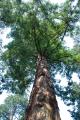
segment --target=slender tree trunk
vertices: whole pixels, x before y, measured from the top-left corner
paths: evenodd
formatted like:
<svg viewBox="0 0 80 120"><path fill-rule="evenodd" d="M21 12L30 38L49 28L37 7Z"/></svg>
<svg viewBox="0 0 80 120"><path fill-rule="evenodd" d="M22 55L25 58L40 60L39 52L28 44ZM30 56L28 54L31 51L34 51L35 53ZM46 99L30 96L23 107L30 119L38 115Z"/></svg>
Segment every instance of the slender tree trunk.
<svg viewBox="0 0 80 120"><path fill-rule="evenodd" d="M16 106L14 106L10 111L9 116L9 120L13 120L14 115L16 111Z"/></svg>
<svg viewBox="0 0 80 120"><path fill-rule="evenodd" d="M29 106L27 110L25 120L61 120L60 118L58 105L56 99L55 92L52 88L51 85L52 87L52 81L51 83L50 76L48 70L47 62L45 58L42 56L38 55L37 66L36 74L34 83L30 98L29 105Z"/></svg>
<svg viewBox="0 0 80 120"><path fill-rule="evenodd" d="M13 113L14 112L10 111L9 120L13 120Z"/></svg>

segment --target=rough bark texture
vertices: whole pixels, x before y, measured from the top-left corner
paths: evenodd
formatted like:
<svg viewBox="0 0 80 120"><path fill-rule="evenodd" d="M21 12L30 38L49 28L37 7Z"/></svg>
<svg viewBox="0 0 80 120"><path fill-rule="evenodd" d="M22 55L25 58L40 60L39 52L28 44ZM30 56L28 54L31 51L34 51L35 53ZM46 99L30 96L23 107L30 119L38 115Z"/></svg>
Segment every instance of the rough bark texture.
<svg viewBox="0 0 80 120"><path fill-rule="evenodd" d="M52 86L52 81L51 83L50 76L48 70L47 62L45 58L39 55L38 56L37 65L37 69L34 83L33 88L31 94L30 100L29 102L29 106L27 110L25 120L61 120L60 118L58 105L56 99L55 95L55 91L53 90L51 86Z"/></svg>

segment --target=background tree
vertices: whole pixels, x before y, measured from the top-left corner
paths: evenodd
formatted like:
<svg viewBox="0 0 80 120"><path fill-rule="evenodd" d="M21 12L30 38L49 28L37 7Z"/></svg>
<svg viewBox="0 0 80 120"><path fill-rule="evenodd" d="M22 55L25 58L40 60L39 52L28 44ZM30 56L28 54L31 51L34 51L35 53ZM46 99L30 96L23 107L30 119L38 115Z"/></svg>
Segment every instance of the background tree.
<svg viewBox="0 0 80 120"><path fill-rule="evenodd" d="M80 116L80 85L75 83L74 82L72 89L72 93L70 99L73 104L73 109L74 110L70 111L72 116L74 120L79 120Z"/></svg>
<svg viewBox="0 0 80 120"><path fill-rule="evenodd" d="M67 105L72 107L72 109L68 111L70 112L72 117L73 117L73 120L79 120L80 118L80 83L77 83L77 79L76 82L72 81L71 79L68 83L68 85L69 86L65 87L65 90L63 90L64 88L62 90L60 91L64 91L60 94L62 94L62 97L64 101ZM75 39L74 40L75 44L74 45L73 50L75 54L77 59L76 59L78 63L80 60L79 61L80 57L79 55L80 47L80 43L79 34L77 37L75 34ZM78 78L80 79L80 75L79 66L76 64L78 74Z"/></svg>
<svg viewBox="0 0 80 120"><path fill-rule="evenodd" d="M69 113L70 112L73 119L74 120L79 120L80 118L80 108L79 110L80 106L80 103L79 105L80 101L80 85L75 82L70 83L72 82L69 83L70 85L64 88L66 89L63 91L62 92L62 97L64 101L67 106L71 106L71 109L68 109Z"/></svg>
<svg viewBox="0 0 80 120"><path fill-rule="evenodd" d="M8 96L5 100L3 105L2 103L0 106L0 119L3 120L12 120L16 119L17 120L21 120L24 116L25 111L27 104L28 103L26 98L20 95L12 95Z"/></svg>

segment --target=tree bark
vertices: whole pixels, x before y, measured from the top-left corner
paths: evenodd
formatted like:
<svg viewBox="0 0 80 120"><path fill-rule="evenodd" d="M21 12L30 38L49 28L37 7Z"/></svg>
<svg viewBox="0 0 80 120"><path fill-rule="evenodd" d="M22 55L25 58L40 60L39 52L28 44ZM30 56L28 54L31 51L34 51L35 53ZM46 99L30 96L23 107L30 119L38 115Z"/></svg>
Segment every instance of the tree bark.
<svg viewBox="0 0 80 120"><path fill-rule="evenodd" d="M45 57L38 55L37 63L37 67L35 79L31 94L29 104L29 106L26 112L25 120L61 120L60 118L58 105L57 102L54 89L50 86L52 86L52 83L50 79L50 75L49 75L47 62L45 58Z"/></svg>

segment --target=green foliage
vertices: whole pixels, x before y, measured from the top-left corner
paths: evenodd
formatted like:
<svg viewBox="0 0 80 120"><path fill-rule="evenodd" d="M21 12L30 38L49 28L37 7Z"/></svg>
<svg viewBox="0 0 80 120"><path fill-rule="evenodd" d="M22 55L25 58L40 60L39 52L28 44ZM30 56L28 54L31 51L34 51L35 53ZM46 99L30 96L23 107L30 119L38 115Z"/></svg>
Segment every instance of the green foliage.
<svg viewBox="0 0 80 120"><path fill-rule="evenodd" d="M76 23L79 22L80 5L78 2L74 7L73 4L74 1L68 0L63 4L62 5L52 4L48 2L40 0L34 0L33 2L29 3L25 3L14 0L7 0L9 1L4 0L4 2L1 0L0 3L1 15L1 19L5 24L7 26L11 27L11 33L9 34L13 39L13 41L9 43L6 47L7 48L2 57L5 63L8 67L7 72L7 76L13 77L12 81L8 82L7 83L4 87L8 86L12 87L11 90L16 91L12 89L18 89L23 88L22 92L24 92L27 87L32 81L34 79L37 54L44 56L47 60L50 68L51 74L55 74L58 72L63 73L69 78L71 78L71 75L74 71L79 73L80 69L80 63L79 61L80 55L75 54L75 50L70 50L65 47L64 46L64 36L67 35L73 35L74 32L76 27ZM78 69L77 67L78 64Z"/></svg>
<svg viewBox="0 0 80 120"><path fill-rule="evenodd" d="M69 83L69 84L68 88L67 86L64 92L62 92L63 97L62 95L62 97L67 105L70 106L71 105L72 106L72 110L69 110L69 113L70 111L72 118L73 116L73 120L79 120L80 118L80 85L75 82Z"/></svg>
<svg viewBox="0 0 80 120"><path fill-rule="evenodd" d="M11 95L6 98L4 104L1 104L0 107L0 119L3 120L10 120L10 115L12 115L12 118L19 120L20 119L23 117L24 117L25 109L26 109L27 101L25 97L17 94L15 95Z"/></svg>

